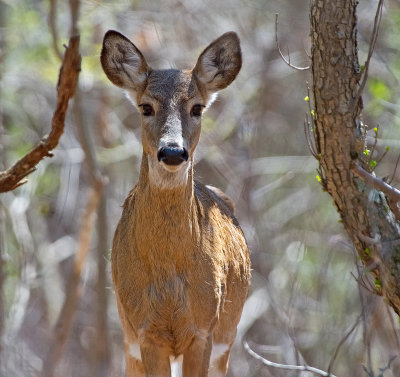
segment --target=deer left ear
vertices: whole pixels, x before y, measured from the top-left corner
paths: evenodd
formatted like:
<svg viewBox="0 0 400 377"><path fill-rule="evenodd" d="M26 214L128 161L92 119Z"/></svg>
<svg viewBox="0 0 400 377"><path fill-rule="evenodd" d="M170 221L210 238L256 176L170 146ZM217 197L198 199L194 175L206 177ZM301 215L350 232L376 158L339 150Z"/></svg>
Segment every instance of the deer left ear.
<svg viewBox="0 0 400 377"><path fill-rule="evenodd" d="M235 32L227 32L213 42L203 51L199 57L195 67L192 72L200 82L206 89L209 94L216 92L227 87L236 77L240 70L242 63L240 44L239 38Z"/></svg>

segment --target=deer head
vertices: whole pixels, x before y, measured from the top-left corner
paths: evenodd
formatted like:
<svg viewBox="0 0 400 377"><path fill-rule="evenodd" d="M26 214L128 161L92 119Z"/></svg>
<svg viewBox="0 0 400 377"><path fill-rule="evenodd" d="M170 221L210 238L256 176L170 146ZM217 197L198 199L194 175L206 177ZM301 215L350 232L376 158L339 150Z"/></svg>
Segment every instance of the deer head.
<svg viewBox="0 0 400 377"><path fill-rule="evenodd" d="M174 69L154 70L149 66L140 50L128 39L118 32L110 30L105 34L101 56L101 61L104 71L111 82L127 91L132 101L140 110L142 118L142 133L143 157L147 160L150 183L160 188L172 188L186 184L193 159L193 154L199 140L201 127L201 117L203 110L207 108L215 98L215 94L229 85L236 77L241 67L241 53L239 40L235 32L229 32L224 34L209 45L200 55L195 66L192 70L180 70Z"/></svg>

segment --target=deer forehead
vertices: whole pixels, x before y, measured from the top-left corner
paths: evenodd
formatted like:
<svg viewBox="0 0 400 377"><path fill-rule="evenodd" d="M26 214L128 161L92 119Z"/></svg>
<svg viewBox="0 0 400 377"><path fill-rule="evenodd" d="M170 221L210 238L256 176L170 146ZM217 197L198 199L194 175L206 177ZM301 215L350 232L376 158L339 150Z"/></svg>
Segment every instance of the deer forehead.
<svg viewBox="0 0 400 377"><path fill-rule="evenodd" d="M166 108L182 106L191 101L202 101L202 95L190 71L184 71L173 69L169 69L167 70L155 70L150 73L147 80L147 84L140 98L140 102L147 101L156 101L161 108Z"/></svg>

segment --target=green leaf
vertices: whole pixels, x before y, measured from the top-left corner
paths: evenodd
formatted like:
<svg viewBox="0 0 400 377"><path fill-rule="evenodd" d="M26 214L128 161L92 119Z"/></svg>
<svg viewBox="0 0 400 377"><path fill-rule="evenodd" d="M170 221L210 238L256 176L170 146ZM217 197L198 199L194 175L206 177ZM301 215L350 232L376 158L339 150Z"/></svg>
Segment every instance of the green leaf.
<svg viewBox="0 0 400 377"><path fill-rule="evenodd" d="M376 127L373 129L376 134L378 133L378 128Z"/></svg>
<svg viewBox="0 0 400 377"><path fill-rule="evenodd" d="M373 168L375 168L377 163L375 160L371 160L370 162L370 166Z"/></svg>
<svg viewBox="0 0 400 377"><path fill-rule="evenodd" d="M365 149L363 152L364 155L369 156L370 152L370 150L369 149Z"/></svg>
<svg viewBox="0 0 400 377"><path fill-rule="evenodd" d="M320 182L322 181L320 176L318 175L316 175L316 179L319 183Z"/></svg>
<svg viewBox="0 0 400 377"><path fill-rule="evenodd" d="M368 257L371 253L371 250L367 247L364 251L367 256L368 254Z"/></svg>
<svg viewBox="0 0 400 377"><path fill-rule="evenodd" d="M310 100L309 96L307 96L303 99L306 101L309 101Z"/></svg>

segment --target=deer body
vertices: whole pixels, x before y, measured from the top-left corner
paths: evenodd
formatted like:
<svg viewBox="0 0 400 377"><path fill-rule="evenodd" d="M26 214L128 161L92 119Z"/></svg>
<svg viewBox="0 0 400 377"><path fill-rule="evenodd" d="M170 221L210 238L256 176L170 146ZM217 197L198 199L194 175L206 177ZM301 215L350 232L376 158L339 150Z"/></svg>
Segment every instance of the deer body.
<svg viewBox="0 0 400 377"><path fill-rule="evenodd" d="M191 71L166 70L154 71L147 64L139 50L127 39L117 32L111 31L105 35L101 60L104 70L112 82L130 91L131 98L142 110L142 131L143 155L139 181L125 201L122 217L115 232L112 254L112 271L119 312L125 338L127 376L139 376L170 377L176 361L183 356L182 371L184 377L225 376L228 368L229 352L236 335L236 330L247 294L250 278L249 258L245 238L233 214L231 201L218 189L206 187L193 179L193 153L200 137L201 109L209 104L213 94L229 84L236 77L241 65L239 41L234 33L227 33L212 43L200 56L196 67Z"/></svg>

